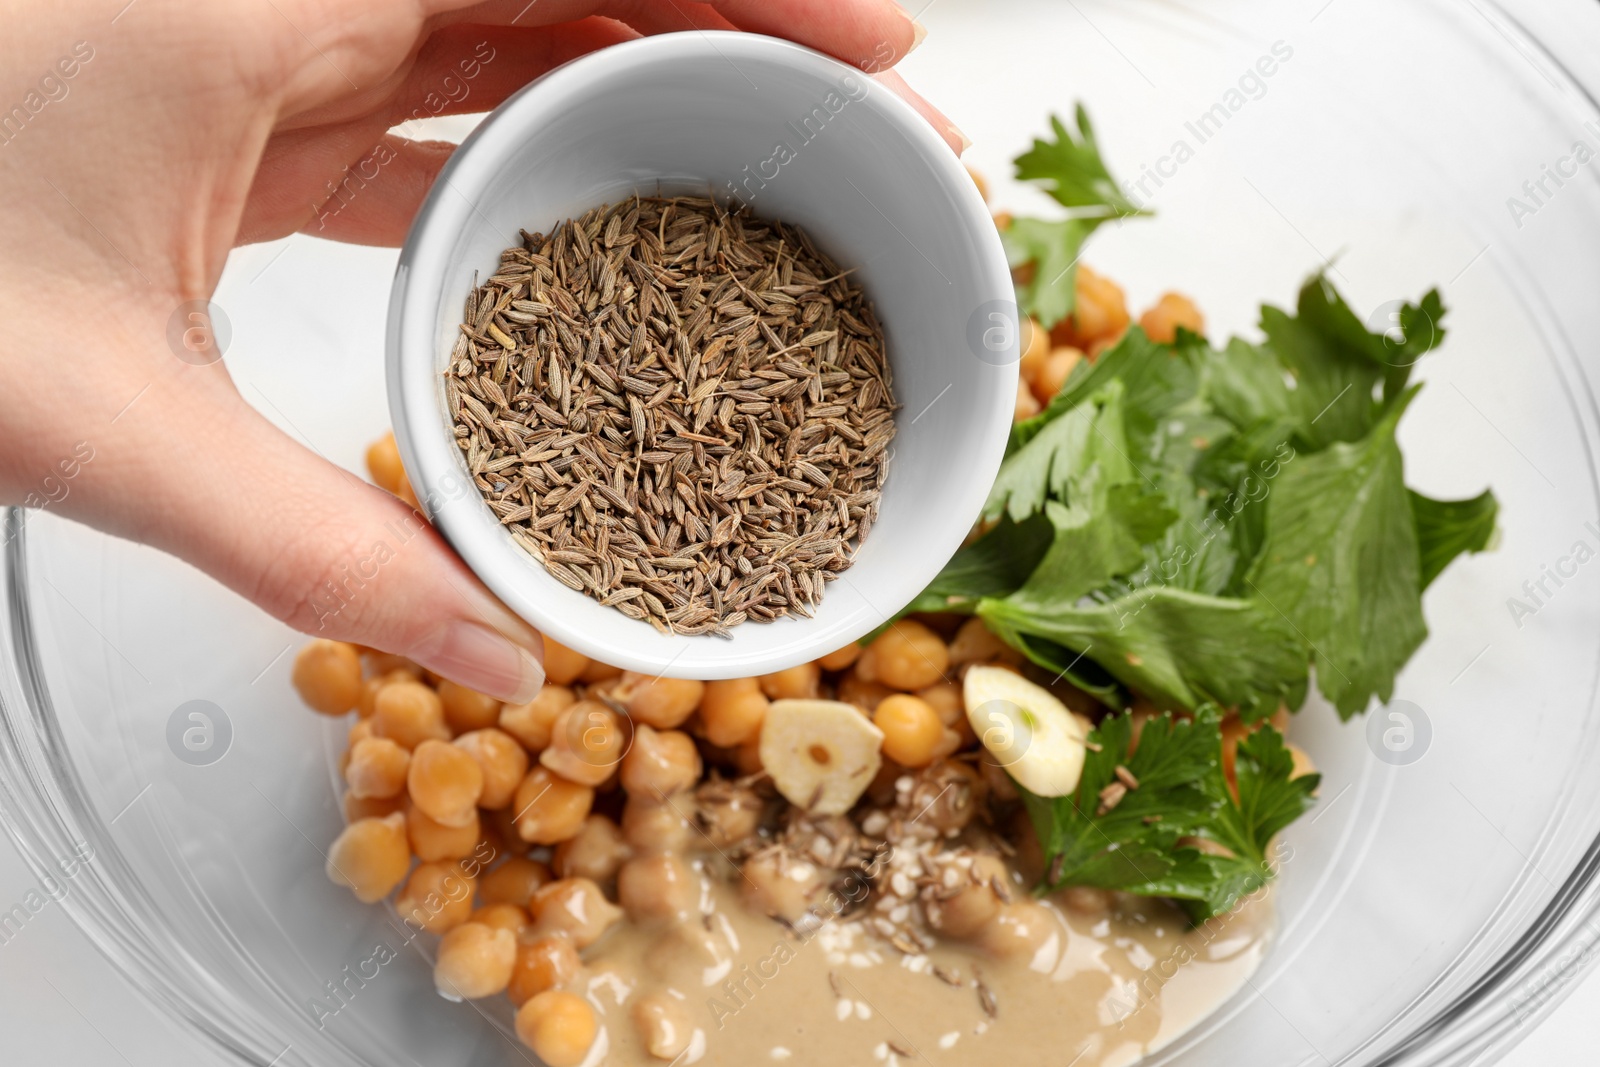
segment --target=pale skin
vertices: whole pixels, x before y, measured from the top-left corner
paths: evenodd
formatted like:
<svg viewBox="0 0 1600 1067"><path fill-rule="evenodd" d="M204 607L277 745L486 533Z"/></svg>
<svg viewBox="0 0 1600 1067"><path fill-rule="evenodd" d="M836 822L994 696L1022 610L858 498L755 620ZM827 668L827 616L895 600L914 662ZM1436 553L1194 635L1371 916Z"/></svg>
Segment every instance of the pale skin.
<svg viewBox="0 0 1600 1067"><path fill-rule="evenodd" d="M966 144L960 132L888 70L921 39L920 27L891 0L489 0L236 0L232 2L7 0L0 47L0 352L0 504L37 506L181 557L296 629L409 656L431 670L504 700L527 701L544 682L540 635L497 601L431 530L409 540L338 613L327 613L317 592L411 514L406 504L329 463L275 427L240 396L223 362L197 364L175 357L168 324L181 304L210 297L232 248L300 233L364 244L397 245L453 144L407 140L389 130L417 114L485 110L550 68L578 55L645 34L691 29L737 29L788 37L872 72L912 102L957 152ZM466 101L439 107L437 83L486 40L496 57L478 71ZM335 212L327 203L337 182L382 145L381 175ZM23 106L24 123L2 124L13 104Z"/></svg>

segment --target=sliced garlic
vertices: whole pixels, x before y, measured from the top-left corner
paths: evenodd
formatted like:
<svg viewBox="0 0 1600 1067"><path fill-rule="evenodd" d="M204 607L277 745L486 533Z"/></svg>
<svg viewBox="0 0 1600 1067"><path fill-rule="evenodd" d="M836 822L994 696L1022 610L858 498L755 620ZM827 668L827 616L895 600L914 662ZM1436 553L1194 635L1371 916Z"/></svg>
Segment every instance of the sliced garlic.
<svg viewBox="0 0 1600 1067"><path fill-rule="evenodd" d="M1074 713L1048 691L1008 669L973 664L965 675L963 695L969 721L979 739L998 764L1017 782L1036 795L1050 797L1067 795L1076 788L1083 769L1089 723Z"/></svg>
<svg viewBox="0 0 1600 1067"><path fill-rule="evenodd" d="M880 751L883 735L855 706L843 702L807 699L775 700L767 710L760 734L759 751L762 764L780 793L790 802L814 814L839 815L849 811L875 777L882 764Z"/></svg>

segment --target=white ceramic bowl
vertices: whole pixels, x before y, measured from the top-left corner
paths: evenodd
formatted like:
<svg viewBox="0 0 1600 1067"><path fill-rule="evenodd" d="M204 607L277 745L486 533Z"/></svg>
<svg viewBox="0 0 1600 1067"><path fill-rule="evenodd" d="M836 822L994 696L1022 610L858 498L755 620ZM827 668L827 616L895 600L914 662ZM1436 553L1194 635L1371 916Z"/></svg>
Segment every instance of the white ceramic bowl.
<svg viewBox="0 0 1600 1067"><path fill-rule="evenodd" d="M492 113L455 153L420 211L399 261L390 306L387 349L390 411L406 469L429 518L465 561L508 606L559 642L605 662L653 674L716 679L778 670L820 656L871 631L921 591L956 549L975 520L1002 457L1017 385L1016 313L1007 265L989 213L959 160L911 106L853 67L785 41L736 33L682 33L644 38L573 61L525 88ZM558 583L506 533L473 486L451 432L441 379L473 278L488 276L521 230L544 231L599 204L656 192L706 192L725 198L735 191L757 212L803 226L841 267L854 270L884 325L900 411L878 519L851 568L829 586L815 617L742 624L727 637L665 635Z"/></svg>

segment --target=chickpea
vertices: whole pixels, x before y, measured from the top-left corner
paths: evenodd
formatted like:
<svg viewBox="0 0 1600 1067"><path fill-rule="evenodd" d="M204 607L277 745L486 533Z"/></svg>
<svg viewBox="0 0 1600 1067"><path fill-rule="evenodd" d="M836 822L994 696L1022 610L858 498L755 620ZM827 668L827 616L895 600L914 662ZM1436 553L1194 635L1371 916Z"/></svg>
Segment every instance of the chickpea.
<svg viewBox="0 0 1600 1067"><path fill-rule="evenodd" d="M353 758L354 750L362 741L370 739L375 736L371 723L365 720L359 720L347 731L347 746L340 758L340 771L341 775L345 774Z"/></svg>
<svg viewBox="0 0 1600 1067"><path fill-rule="evenodd" d="M1021 347L1021 357L1019 367L1020 377L1023 382L1030 386L1034 384L1050 351L1050 341L1049 334L1038 321L1030 317L1025 321L1020 339Z"/></svg>
<svg viewBox="0 0 1600 1067"><path fill-rule="evenodd" d="M759 829L766 805L760 794L750 787L723 781L713 781L705 784L696 792L697 819L707 839L714 848L724 849L755 834Z"/></svg>
<svg viewBox="0 0 1600 1067"><path fill-rule="evenodd" d="M1110 892L1096 887L1084 886L1070 886L1060 891L1056 896L1063 907L1074 913L1090 917L1102 917L1110 911L1112 900Z"/></svg>
<svg viewBox="0 0 1600 1067"><path fill-rule="evenodd" d="M501 701L446 679L440 682L437 688L446 721L453 732L459 734L497 725L501 707Z"/></svg>
<svg viewBox="0 0 1600 1067"><path fill-rule="evenodd" d="M386 433L367 448L365 455L366 466L375 484L392 494L397 492L400 483L405 474L395 437L392 431Z"/></svg>
<svg viewBox="0 0 1600 1067"><path fill-rule="evenodd" d="M1150 339L1162 343L1170 344L1176 341L1177 328L1181 327L1199 335L1204 335L1204 318L1197 306L1187 296L1174 292L1168 292L1161 295L1157 302L1140 316L1139 325Z"/></svg>
<svg viewBox="0 0 1600 1067"><path fill-rule="evenodd" d="M915 695L929 704L935 711L944 727L958 734L958 749L975 743L976 737L966 714L961 685L950 681L943 681L917 691Z"/></svg>
<svg viewBox="0 0 1600 1067"><path fill-rule="evenodd" d="M527 752L515 738L500 729L489 727L458 736L453 743L478 763L484 784L477 804L485 809L498 810L510 804L517 788L527 771L529 763Z"/></svg>
<svg viewBox="0 0 1600 1067"><path fill-rule="evenodd" d="M682 1001L666 992L652 992L639 998L634 1002L631 1012L634 1023L649 1054L664 1061L674 1061L688 1048L694 1029Z"/></svg>
<svg viewBox="0 0 1600 1067"><path fill-rule="evenodd" d="M368 904L383 899L405 878L412 857L407 844L404 815L392 814L383 818L365 818L352 823L335 839L328 852L327 873L332 882L350 888L358 900Z"/></svg>
<svg viewBox="0 0 1600 1067"><path fill-rule="evenodd" d="M986 663L1002 657L1009 649L988 627L979 616L972 616L963 622L950 642L947 651L947 660L950 668L954 669L972 663Z"/></svg>
<svg viewBox="0 0 1600 1067"><path fill-rule="evenodd" d="M694 680L650 676L629 671L623 673L611 695L627 708L629 714L636 722L660 729L673 729L682 724L699 705L705 690L705 683Z"/></svg>
<svg viewBox="0 0 1600 1067"><path fill-rule="evenodd" d="M368 719L375 713L377 695L385 687L396 682L403 681L414 682L418 680L418 675L408 670L395 669L366 679L362 684L361 695L356 709L360 718Z"/></svg>
<svg viewBox="0 0 1600 1067"><path fill-rule="evenodd" d="M595 1012L583 998L565 991L551 990L532 997L520 1007L514 1021L518 1037L549 1067L576 1067L583 1062L599 1031Z"/></svg>
<svg viewBox="0 0 1600 1067"><path fill-rule="evenodd" d="M762 676L758 679L761 690L770 700L785 699L804 699L818 697L820 681L820 668L816 662L807 662L784 670Z"/></svg>
<svg viewBox="0 0 1600 1067"><path fill-rule="evenodd" d="M907 805L918 825L933 829L947 836L953 836L968 826L986 800L987 789L980 772L964 761L942 759L916 774Z"/></svg>
<svg viewBox="0 0 1600 1067"><path fill-rule="evenodd" d="M618 869L629 856L629 849L618 826L608 817L598 814L590 814L576 835L556 846L552 861L552 867L557 876L563 878L583 877L598 883L607 883L616 876Z"/></svg>
<svg viewBox="0 0 1600 1067"><path fill-rule="evenodd" d="M831 873L798 855L783 845L773 845L753 855L742 867L741 891L747 905L764 914L789 922L797 920L803 915L826 884Z"/></svg>
<svg viewBox="0 0 1600 1067"><path fill-rule="evenodd" d="M461 999L479 999L504 991L509 983L517 953L517 937L511 930L469 920L445 933L438 947L434 973L435 986L444 996Z"/></svg>
<svg viewBox="0 0 1600 1067"><path fill-rule="evenodd" d="M673 803L659 801L643 796L633 796L628 799L622 811L621 830L624 840L634 854L644 855L662 852L683 852L693 846L698 835L686 816L685 811Z"/></svg>
<svg viewBox="0 0 1600 1067"><path fill-rule="evenodd" d="M482 835L479 819L475 811L468 822L460 826L448 826L435 821L413 802L406 810L408 836L413 853L421 860L427 862L462 859L472 855Z"/></svg>
<svg viewBox="0 0 1600 1067"><path fill-rule="evenodd" d="M383 798L395 796L404 789L411 756L409 752L388 738L367 737L356 741L349 750L349 757L344 770L344 776L352 794L359 798Z"/></svg>
<svg viewBox="0 0 1600 1067"><path fill-rule="evenodd" d="M479 896L486 905L505 903L526 907L534 891L551 880L551 873L544 864L523 856L511 856L481 877L479 884Z"/></svg>
<svg viewBox="0 0 1600 1067"><path fill-rule="evenodd" d="M594 685L614 679L620 678L623 672L620 668L591 659L577 679L585 685Z"/></svg>
<svg viewBox="0 0 1600 1067"><path fill-rule="evenodd" d="M974 938L999 916L1003 905L1012 898L1010 877L1002 860L990 853L971 854L971 865L960 873L960 880L951 895L940 895L924 903L930 924L948 937L962 939ZM994 879L998 879L1006 899L996 892Z"/></svg>
<svg viewBox="0 0 1600 1067"><path fill-rule="evenodd" d="M744 777L760 773L764 767L760 754L760 745L758 736L734 748L734 767L740 776Z"/></svg>
<svg viewBox="0 0 1600 1067"><path fill-rule="evenodd" d="M414 751L407 777L408 790L414 804L434 820L444 825L458 827L476 821L477 802L483 791L484 775L476 760L464 750L448 742L430 739L421 742Z"/></svg>
<svg viewBox="0 0 1600 1067"><path fill-rule="evenodd" d="M864 680L853 670L841 679L838 686L838 700L852 704L870 715L885 698L894 694L894 690L880 682Z"/></svg>
<svg viewBox="0 0 1600 1067"><path fill-rule="evenodd" d="M360 718L364 720L370 717L375 711L375 699L378 692L388 682L382 677L372 677L364 680L359 694L356 710Z"/></svg>
<svg viewBox="0 0 1600 1067"><path fill-rule="evenodd" d="M906 767L924 767L937 758L946 730L932 706L919 698L908 694L898 693L884 699L874 711L873 722L883 733L882 751L885 756Z"/></svg>
<svg viewBox="0 0 1600 1067"><path fill-rule="evenodd" d="M344 715L357 705L361 694L362 682L360 657L354 645L318 638L305 646L296 654L291 673L291 681L303 701L316 712L332 716Z"/></svg>
<svg viewBox="0 0 1600 1067"><path fill-rule="evenodd" d="M577 834L593 803L594 789L565 780L543 766L534 766L520 784L513 800L518 834L527 843L543 845L554 845Z"/></svg>
<svg viewBox="0 0 1600 1067"><path fill-rule="evenodd" d="M531 752L538 752L549 746L555 721L567 709L577 702L577 698L572 689L559 685L548 684L530 701L523 704L507 704L502 707L498 724L499 728L517 739Z"/></svg>
<svg viewBox="0 0 1600 1067"><path fill-rule="evenodd" d="M590 664L589 658L563 645L546 635L543 639L544 655L544 664L547 683L562 686L568 686L578 679Z"/></svg>
<svg viewBox="0 0 1600 1067"><path fill-rule="evenodd" d="M949 665L948 651L942 639L924 624L910 619L903 619L896 622L869 645L855 667L856 675L866 682L877 681L896 689L907 691L923 688L942 679Z"/></svg>
<svg viewBox="0 0 1600 1067"><path fill-rule="evenodd" d="M603 785L617 768L628 749L628 739L621 718L606 705L590 700L583 700L571 706L558 717L553 728L549 746L540 754L539 763L572 782L593 787Z"/></svg>
<svg viewBox="0 0 1600 1067"><path fill-rule="evenodd" d="M510 903L485 904L473 912L468 922L482 924L498 929L508 930L514 935L518 935L531 925L531 918L524 907Z"/></svg>
<svg viewBox="0 0 1600 1067"><path fill-rule="evenodd" d="M397 681L382 688L375 697L373 715L370 721L377 736L387 737L404 747L413 750L425 740L448 741L451 735L444 719L442 704L436 692L426 685L415 681Z"/></svg>
<svg viewBox="0 0 1600 1067"><path fill-rule="evenodd" d="M590 879L577 877L557 880L542 887L535 892L530 902L530 908L534 921L529 933L535 937L553 934L566 934L580 951L595 943L622 915L622 911L608 900L598 885Z"/></svg>
<svg viewBox="0 0 1600 1067"><path fill-rule="evenodd" d="M431 933L442 934L466 921L471 916L476 880L468 876L456 860L420 863L412 872L396 902L396 908L402 920Z"/></svg>
<svg viewBox="0 0 1600 1067"><path fill-rule="evenodd" d="M622 702L616 695L623 683L623 675L607 679L595 683L583 685L581 693L584 699L595 701L611 706ZM627 714L625 707L622 714Z"/></svg>
<svg viewBox="0 0 1600 1067"><path fill-rule="evenodd" d="M1046 404L1058 394L1078 364L1084 360L1084 353L1078 349L1070 346L1063 346L1052 350L1045 362L1035 382L1035 392L1042 404Z"/></svg>
<svg viewBox="0 0 1600 1067"><path fill-rule="evenodd" d="M967 172L977 188L983 200L987 202L989 194L987 182L979 172L968 166Z"/></svg>
<svg viewBox="0 0 1600 1067"><path fill-rule="evenodd" d="M1016 389L1016 395L1013 416L1013 422L1020 422L1039 414L1042 409L1040 402L1027 382L1019 379Z"/></svg>
<svg viewBox="0 0 1600 1067"><path fill-rule="evenodd" d="M631 859L623 864L617 876L618 901L631 919L641 923L662 924L687 922L697 915L701 889L701 879L693 867L681 857L669 852Z"/></svg>
<svg viewBox="0 0 1600 1067"><path fill-rule="evenodd" d="M1316 768L1308 753L1298 746L1291 743L1285 743L1293 762L1290 776L1291 780L1316 772Z"/></svg>
<svg viewBox="0 0 1600 1067"><path fill-rule="evenodd" d="M740 678L731 680L707 682L700 709L705 738L715 746L733 748L758 736L769 704L757 678Z"/></svg>
<svg viewBox="0 0 1600 1067"><path fill-rule="evenodd" d="M519 1006L538 994L574 983L582 972L583 966L580 956L569 938L559 935L547 935L522 941L518 950L516 962L507 992L513 1003Z"/></svg>
<svg viewBox="0 0 1600 1067"><path fill-rule="evenodd" d="M1086 351L1086 358L1092 363L1108 349L1118 344L1127 331L1123 330L1109 337L1096 340L1089 345Z"/></svg>
<svg viewBox="0 0 1600 1067"><path fill-rule="evenodd" d="M979 944L989 953L1002 958L1032 958L1054 941L1059 944L1062 934L1061 922L1048 907L1036 901L1019 897L1001 907L998 913L976 934Z"/></svg>
<svg viewBox="0 0 1600 1067"><path fill-rule="evenodd" d="M381 819L398 812L403 814L405 806L405 796L401 794L386 798L359 798L347 790L343 798L343 811L347 823L352 823L369 818Z"/></svg>
<svg viewBox="0 0 1600 1067"><path fill-rule="evenodd" d="M863 646L856 642L852 642L822 657L816 662L821 669L827 671L838 671L846 669L854 664L863 650Z"/></svg>
<svg viewBox="0 0 1600 1067"><path fill-rule="evenodd" d="M1076 274L1076 305L1072 318L1074 333L1079 342L1090 344L1115 337L1125 329L1130 320L1124 293L1120 286L1080 264Z"/></svg>
<svg viewBox="0 0 1600 1067"><path fill-rule="evenodd" d="M661 799L693 787L700 778L702 767L700 756L692 738L687 734L677 730L657 731L646 724L636 727L634 742L621 764L621 785L631 795Z"/></svg>

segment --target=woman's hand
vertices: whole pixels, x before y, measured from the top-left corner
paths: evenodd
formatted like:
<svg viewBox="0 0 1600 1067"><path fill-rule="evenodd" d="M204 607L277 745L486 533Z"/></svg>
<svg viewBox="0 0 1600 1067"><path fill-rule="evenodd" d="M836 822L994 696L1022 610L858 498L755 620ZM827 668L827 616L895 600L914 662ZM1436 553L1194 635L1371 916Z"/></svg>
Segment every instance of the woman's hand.
<svg viewBox="0 0 1600 1067"><path fill-rule="evenodd" d="M408 506L291 441L241 399L222 364L180 359L191 312L211 295L231 247L302 232L359 243L396 244L454 145L407 139L389 131L417 116L487 110L538 75L578 55L645 34L688 29L739 29L789 37L876 73L894 65L920 38L920 28L890 0L488 0L239 0L219 4L150 0L74 4L13 2L0 48L0 199L6 214L0 249L0 503L38 505L181 556L299 630L404 654L433 671L506 700L527 700L543 682L540 636L495 599L429 528L395 548L372 579L353 586L346 576L396 529L416 525ZM961 134L889 73L881 73L957 148ZM359 197L336 196L349 170L366 165ZM327 610L328 582L348 593Z"/></svg>

